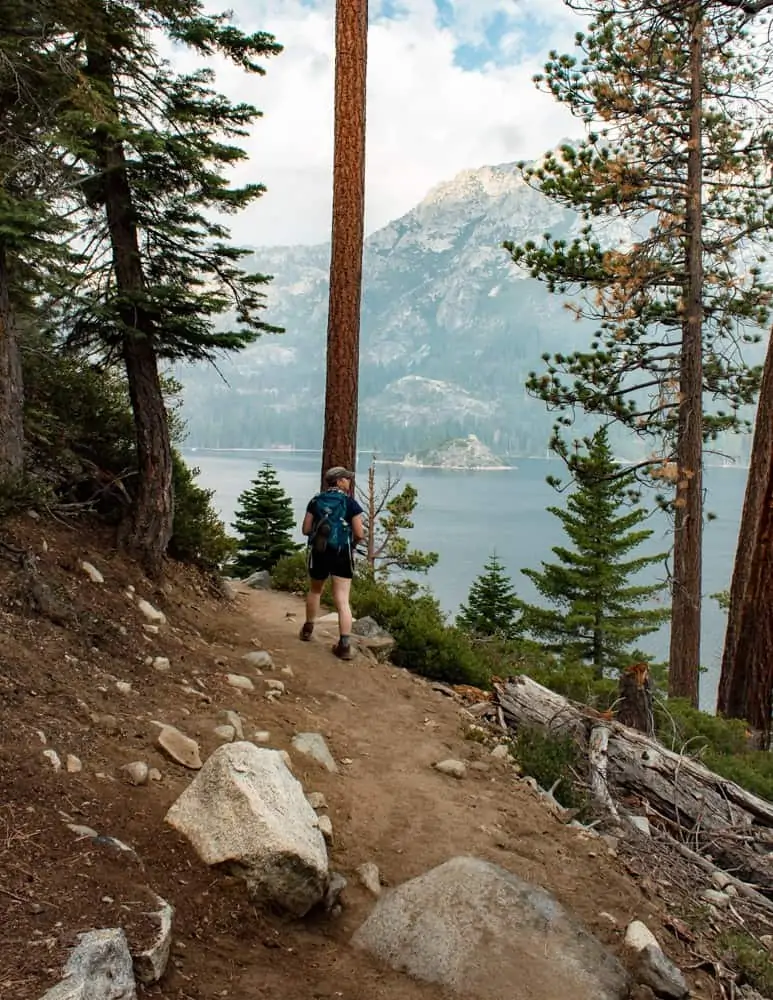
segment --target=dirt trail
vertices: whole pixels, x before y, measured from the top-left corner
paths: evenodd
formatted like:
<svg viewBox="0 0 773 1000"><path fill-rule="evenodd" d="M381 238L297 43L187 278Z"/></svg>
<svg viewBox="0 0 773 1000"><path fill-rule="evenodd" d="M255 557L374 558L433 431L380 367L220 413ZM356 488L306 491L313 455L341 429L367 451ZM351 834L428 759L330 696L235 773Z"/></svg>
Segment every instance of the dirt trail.
<svg viewBox="0 0 773 1000"><path fill-rule="evenodd" d="M35 1000L57 979L66 950L77 932L123 919L122 899L136 899L140 882L165 896L175 907L175 943L167 977L140 995L185 1000L280 998L284 1000L408 1000L445 994L380 967L347 943L375 901L356 878L357 865L375 861L386 884L398 884L458 854L489 859L550 890L603 941L618 950L626 922L637 917L661 933L654 892L647 897L603 842L557 823L506 763L492 758L487 747L465 736L470 724L459 705L408 672L360 658L346 664L333 657L334 626L319 623L313 643L298 641L303 602L289 595L240 589L236 603L227 605L207 594L193 575L178 571L165 591L153 591L133 566L115 554L48 525L40 572L89 624L86 633L25 616L15 596L16 579L0 565L0 926L0 995L11 1000ZM213 731L227 709L239 711L247 739L260 729L271 732L270 746L290 751L295 773L307 790L324 792L333 826L331 866L349 879L340 919L292 921L250 907L239 880L206 868L162 817L193 774L171 763L154 747L155 719L171 723L199 741L203 759L220 744ZM141 873L90 840L76 840L63 824L65 817L131 843L144 863ZM341 768L333 775L291 748L294 733L322 732ZM150 635L125 591L130 584L165 610L170 625ZM163 780L134 788L121 780L120 766L138 758L161 771ZM45 746L82 758L82 773L56 772L41 755ZM261 679L240 657L259 646L272 654L276 669ZM440 774L430 765L447 757L467 761L467 776L461 781ZM76 572L79 557L94 560L106 577L104 587L91 584ZM283 679L287 692L273 703L264 696L264 678ZM228 672L252 676L256 690L241 692L227 685ZM159 674L146 660L155 655L168 656L172 669ZM526 1000L554 1000L530 995L527 983L518 995ZM131 693L116 693L117 681L131 682ZM29 531L27 541L39 547L39 538Z"/></svg>

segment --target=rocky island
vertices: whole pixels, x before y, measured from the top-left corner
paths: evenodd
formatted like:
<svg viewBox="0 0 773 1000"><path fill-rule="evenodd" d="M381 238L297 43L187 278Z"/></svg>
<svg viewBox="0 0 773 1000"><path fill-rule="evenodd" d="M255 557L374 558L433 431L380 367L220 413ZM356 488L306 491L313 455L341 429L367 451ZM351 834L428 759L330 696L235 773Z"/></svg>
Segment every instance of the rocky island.
<svg viewBox="0 0 773 1000"><path fill-rule="evenodd" d="M466 437L450 439L435 448L427 449L418 453L406 455L400 464L410 467L484 471L507 470L516 467L508 465L473 434Z"/></svg>

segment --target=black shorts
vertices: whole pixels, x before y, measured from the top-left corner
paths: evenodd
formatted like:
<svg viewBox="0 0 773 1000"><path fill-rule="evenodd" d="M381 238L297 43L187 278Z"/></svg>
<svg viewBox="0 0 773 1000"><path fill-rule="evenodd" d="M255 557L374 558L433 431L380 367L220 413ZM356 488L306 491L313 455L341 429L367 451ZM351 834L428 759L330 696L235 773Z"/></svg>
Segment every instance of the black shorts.
<svg viewBox="0 0 773 1000"><path fill-rule="evenodd" d="M323 581L332 576L347 579L353 579L353 557L351 551L348 547L341 550L328 548L321 553L315 552L310 547L308 557L308 568L311 579L319 581Z"/></svg>

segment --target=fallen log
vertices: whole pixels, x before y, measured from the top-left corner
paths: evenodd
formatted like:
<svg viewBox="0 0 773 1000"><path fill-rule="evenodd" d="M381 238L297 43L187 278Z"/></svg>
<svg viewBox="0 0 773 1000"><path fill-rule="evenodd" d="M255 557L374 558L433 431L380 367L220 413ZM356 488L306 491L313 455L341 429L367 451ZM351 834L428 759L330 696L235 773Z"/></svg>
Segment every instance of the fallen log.
<svg viewBox="0 0 773 1000"><path fill-rule="evenodd" d="M714 855L720 865L731 868L737 877L754 883L759 891L773 896L773 861L764 845L773 824L773 805L710 770L694 758L667 749L655 739L584 706L580 706L521 675L495 686L495 698L508 728L516 731L524 726L573 737L588 755L590 766L589 784L596 800L615 818L615 800L634 795L649 804L652 814L663 816L693 850ZM748 842L730 841L721 835L730 828L744 833ZM755 851L755 830L764 835Z"/></svg>

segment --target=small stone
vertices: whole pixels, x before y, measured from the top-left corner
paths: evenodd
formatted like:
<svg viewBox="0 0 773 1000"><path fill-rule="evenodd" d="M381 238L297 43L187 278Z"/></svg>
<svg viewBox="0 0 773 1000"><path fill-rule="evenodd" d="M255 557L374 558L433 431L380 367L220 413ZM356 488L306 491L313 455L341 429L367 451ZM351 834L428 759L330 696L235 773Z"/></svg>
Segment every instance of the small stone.
<svg viewBox="0 0 773 1000"><path fill-rule="evenodd" d="M711 889L706 889L701 894L700 898L713 905L723 908L727 907L730 902L730 897L724 892Z"/></svg>
<svg viewBox="0 0 773 1000"><path fill-rule="evenodd" d="M726 890L728 886L732 885L732 879L727 873L718 870L711 873L711 881L714 888L720 891Z"/></svg>
<svg viewBox="0 0 773 1000"><path fill-rule="evenodd" d="M142 628L144 632L150 635L156 635L160 633L160 629L158 625L155 625L147 623L143 623Z"/></svg>
<svg viewBox="0 0 773 1000"><path fill-rule="evenodd" d="M328 807L324 794L320 792L309 792L306 796L307 800L313 809L317 810L322 809L327 809Z"/></svg>
<svg viewBox="0 0 773 1000"><path fill-rule="evenodd" d="M226 724L232 726L235 732L235 736L240 740L244 738L242 719L237 712L232 710L225 710L223 714Z"/></svg>
<svg viewBox="0 0 773 1000"><path fill-rule="evenodd" d="M315 760L333 774L338 771L338 767L323 737L317 733L297 733L292 740L292 745L295 750Z"/></svg>
<svg viewBox="0 0 773 1000"><path fill-rule="evenodd" d="M328 815L323 814L318 817L318 827L327 842L332 841L333 833L332 821Z"/></svg>
<svg viewBox="0 0 773 1000"><path fill-rule="evenodd" d="M102 584L105 582L102 573L91 563L87 561L81 561L80 566L81 570L86 574L93 583L98 584Z"/></svg>
<svg viewBox="0 0 773 1000"><path fill-rule="evenodd" d="M137 602L137 606L141 613L146 617L149 622L153 623L164 624L167 620L165 614L156 608L145 599L140 598Z"/></svg>
<svg viewBox="0 0 773 1000"><path fill-rule="evenodd" d="M759 939L760 943L769 951L773 951L773 935L761 935Z"/></svg>
<svg viewBox="0 0 773 1000"><path fill-rule="evenodd" d="M132 959L124 930L120 928L94 930L78 935L76 946L70 953L60 982L45 993L43 1000L106 1000L135 1000L136 990Z"/></svg>
<svg viewBox="0 0 773 1000"><path fill-rule="evenodd" d="M265 669L270 670L274 667L272 656L265 650L255 650L246 653L242 656L242 660L249 664L249 665L258 669Z"/></svg>
<svg viewBox="0 0 773 1000"><path fill-rule="evenodd" d="M292 759L289 753L285 750L281 750L280 753L282 759L288 769L292 771L293 767Z"/></svg>
<svg viewBox="0 0 773 1000"><path fill-rule="evenodd" d="M340 915L340 911L339 900L342 893L348 884L346 878L338 872L331 872L327 890L323 902L324 909L330 914L335 916Z"/></svg>
<svg viewBox="0 0 773 1000"><path fill-rule="evenodd" d="M136 978L145 985L150 985L158 981L163 975L167 966L172 944L172 925L174 910L165 900L156 896L158 909L152 913L153 919L158 928L154 941L147 949L133 954L133 965Z"/></svg>
<svg viewBox="0 0 773 1000"><path fill-rule="evenodd" d="M55 751L51 749L43 750L43 756L47 758L53 767L54 771L58 772L61 770L62 764L60 757Z"/></svg>
<svg viewBox="0 0 773 1000"><path fill-rule="evenodd" d="M294 675L293 668L288 665L281 668L281 673L286 676L293 677Z"/></svg>
<svg viewBox="0 0 773 1000"><path fill-rule="evenodd" d="M658 941L646 925L640 921L634 921L627 927L624 942L627 949L635 954L635 977L638 982L652 989L657 996L674 1000L681 1000L690 993L683 975L676 965L663 952Z"/></svg>
<svg viewBox="0 0 773 1000"><path fill-rule="evenodd" d="M92 721L98 726L109 734L113 735L117 733L119 729L118 721L115 716L108 714L97 714L92 716Z"/></svg>
<svg viewBox="0 0 773 1000"><path fill-rule="evenodd" d="M617 927L617 920L613 915L606 911L601 911L599 914L599 918L605 920L613 926Z"/></svg>
<svg viewBox="0 0 773 1000"><path fill-rule="evenodd" d="M170 661L167 657L158 656L153 658L151 662L154 669L160 672L165 672L169 671L171 666Z"/></svg>
<svg viewBox="0 0 773 1000"><path fill-rule="evenodd" d="M175 762L190 769L199 770L202 766L198 744L171 725L163 725L157 737L157 745Z"/></svg>
<svg viewBox="0 0 773 1000"><path fill-rule="evenodd" d="M126 782L135 786L141 786L147 784L149 777L149 769L147 763L140 761L135 761L122 766L120 770Z"/></svg>
<svg viewBox="0 0 773 1000"><path fill-rule="evenodd" d="M253 736L253 742L260 744L268 744L270 741L270 731L257 731Z"/></svg>
<svg viewBox="0 0 773 1000"><path fill-rule="evenodd" d="M276 692L279 694L285 693L285 684L281 680L275 679L267 679L265 682L266 687L269 692Z"/></svg>
<svg viewBox="0 0 773 1000"><path fill-rule="evenodd" d="M66 769L68 773L79 773L82 771L83 767L81 760L76 756L69 753L66 757Z"/></svg>
<svg viewBox="0 0 773 1000"><path fill-rule="evenodd" d="M487 772L490 770L490 766L488 762L484 761L474 761L470 764L470 768L478 772Z"/></svg>
<svg viewBox="0 0 773 1000"><path fill-rule="evenodd" d="M162 774L158 769L154 768L150 768L148 773L149 781L162 781Z"/></svg>
<svg viewBox="0 0 773 1000"><path fill-rule="evenodd" d="M505 744L499 744L493 748L490 755L496 759L506 759L510 756L509 747Z"/></svg>
<svg viewBox="0 0 773 1000"><path fill-rule="evenodd" d="M254 686L253 681L248 677L243 675L228 673L226 677L228 684L237 689L246 691L250 691L254 690Z"/></svg>
<svg viewBox="0 0 773 1000"><path fill-rule="evenodd" d="M233 742L236 735L235 728L231 725L220 725L214 728L214 733L218 738L224 742Z"/></svg>
<svg viewBox="0 0 773 1000"><path fill-rule="evenodd" d="M117 681L116 684L116 689L122 694L127 694L131 693L132 688L131 683L124 681Z"/></svg>
<svg viewBox="0 0 773 1000"><path fill-rule="evenodd" d="M88 838L93 839L99 836L96 830L88 826L77 824L71 824L67 824L67 828L79 838Z"/></svg>
<svg viewBox="0 0 773 1000"><path fill-rule="evenodd" d="M453 777L459 780L463 779L466 774L466 767L464 763L460 761L452 759L448 759L435 764L434 768L442 774Z"/></svg>
<svg viewBox="0 0 773 1000"><path fill-rule="evenodd" d="M629 815L627 818L630 824L637 830L645 836L651 836L650 824L646 816Z"/></svg>
<svg viewBox="0 0 773 1000"><path fill-rule="evenodd" d="M379 868L374 862L367 862L357 867L356 870L362 884L367 889L376 897L380 896L381 892L381 885Z"/></svg>

